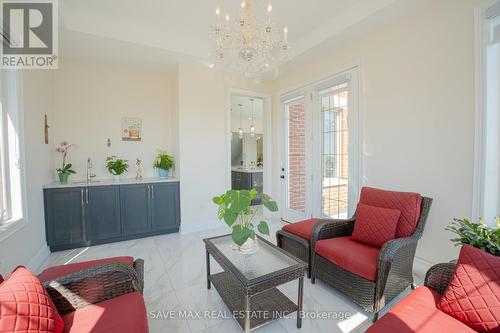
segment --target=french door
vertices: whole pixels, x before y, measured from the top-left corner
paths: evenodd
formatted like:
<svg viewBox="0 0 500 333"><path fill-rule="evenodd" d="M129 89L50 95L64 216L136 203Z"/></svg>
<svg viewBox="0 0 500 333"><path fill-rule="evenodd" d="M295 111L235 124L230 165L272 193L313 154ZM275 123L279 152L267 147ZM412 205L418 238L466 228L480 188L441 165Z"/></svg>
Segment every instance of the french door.
<svg viewBox="0 0 500 333"><path fill-rule="evenodd" d="M292 222L311 217L330 218L345 218L353 214L359 193L361 169L360 156L360 132L358 70L355 68L328 80L311 85L294 94L286 95L282 98L282 108L284 115L283 162L281 171L282 220Z"/></svg>

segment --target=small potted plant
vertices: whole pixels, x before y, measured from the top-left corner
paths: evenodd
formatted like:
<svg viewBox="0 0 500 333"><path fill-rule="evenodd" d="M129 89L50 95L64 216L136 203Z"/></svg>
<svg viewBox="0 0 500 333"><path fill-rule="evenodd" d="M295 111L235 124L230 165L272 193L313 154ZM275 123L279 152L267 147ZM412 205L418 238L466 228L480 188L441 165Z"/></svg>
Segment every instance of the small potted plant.
<svg viewBox="0 0 500 333"><path fill-rule="evenodd" d="M128 164L128 160L124 160L119 158L116 156L111 156L106 158L106 167L109 172L113 175L115 180L119 180L120 175L121 175L126 172L127 172L129 166Z"/></svg>
<svg viewBox="0 0 500 333"><path fill-rule="evenodd" d="M160 179L161 178L167 178L169 173L169 171L174 165L174 160L172 156L167 154L164 150L160 150L157 155L155 160L153 164L153 167L157 169L159 174Z"/></svg>
<svg viewBox="0 0 500 333"><path fill-rule="evenodd" d="M65 184L69 181L68 180L69 175L77 173L72 169L72 164L70 163L66 164L66 159L69 149L76 146L72 144L70 144L65 140L60 143L56 149L56 152L60 153L62 156L62 166L63 167L56 169L58 173L59 179L61 184Z"/></svg>
<svg viewBox="0 0 500 333"><path fill-rule="evenodd" d="M466 244L480 249L496 256L500 256L500 217L496 217L496 227L494 228L487 226L482 217L477 224L467 219L455 219L451 226L447 226L446 230L456 233L458 237L451 240L456 246L460 246Z"/></svg>
<svg viewBox="0 0 500 333"><path fill-rule="evenodd" d="M256 226L253 219L262 206L272 212L278 211L277 203L269 196L265 194L261 195L262 204L253 209L251 205L252 200L256 198L257 194L256 188L251 190L229 190L224 194L213 198L213 202L218 206L218 216L219 220L223 220L232 230L232 239L235 244L235 248L242 253L247 254L255 253L258 249L257 239L256 235L255 228L262 234L269 235L269 227L266 221L260 221Z"/></svg>

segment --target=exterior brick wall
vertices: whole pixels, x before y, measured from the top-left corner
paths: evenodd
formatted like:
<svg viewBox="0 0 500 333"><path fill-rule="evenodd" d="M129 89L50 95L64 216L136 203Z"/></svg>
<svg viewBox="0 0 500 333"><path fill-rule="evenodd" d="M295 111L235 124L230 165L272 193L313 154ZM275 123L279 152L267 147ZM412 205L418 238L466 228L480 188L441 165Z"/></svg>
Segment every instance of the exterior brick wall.
<svg viewBox="0 0 500 333"><path fill-rule="evenodd" d="M305 113L303 100L299 100L289 105L288 114L288 129L289 159L288 163L289 169L288 181L289 197L289 208L299 211L305 211Z"/></svg>

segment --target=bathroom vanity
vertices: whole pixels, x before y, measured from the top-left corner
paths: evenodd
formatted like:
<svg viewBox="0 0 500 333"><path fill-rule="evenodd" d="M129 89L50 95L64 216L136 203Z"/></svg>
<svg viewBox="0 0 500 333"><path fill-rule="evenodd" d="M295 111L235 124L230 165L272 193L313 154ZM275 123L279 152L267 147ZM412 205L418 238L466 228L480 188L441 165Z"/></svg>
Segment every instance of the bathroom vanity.
<svg viewBox="0 0 500 333"><path fill-rule="evenodd" d="M231 186L233 190L242 190L240 189L250 190L254 187L257 191L257 198L252 201L252 205L260 205L261 201L261 197L263 190L263 168L257 168L253 169L247 168L233 167L231 171Z"/></svg>
<svg viewBox="0 0 500 333"><path fill-rule="evenodd" d="M64 184L55 183L44 186L44 194L46 239L51 251L55 251L145 237L161 234L178 232L180 225L180 205L179 180L174 178L161 179L157 177L140 181L128 179L117 181L98 181Z"/></svg>

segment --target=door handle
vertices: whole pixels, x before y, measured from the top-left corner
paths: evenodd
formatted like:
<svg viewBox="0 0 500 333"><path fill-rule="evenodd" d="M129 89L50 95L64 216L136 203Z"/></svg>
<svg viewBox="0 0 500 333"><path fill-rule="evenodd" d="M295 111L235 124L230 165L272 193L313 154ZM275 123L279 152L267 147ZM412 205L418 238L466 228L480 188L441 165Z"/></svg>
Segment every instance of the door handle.
<svg viewBox="0 0 500 333"><path fill-rule="evenodd" d="M151 191L151 198L154 199L154 185L150 185Z"/></svg>
<svg viewBox="0 0 500 333"><path fill-rule="evenodd" d="M86 192L86 203L89 204L89 192L87 187Z"/></svg>
<svg viewBox="0 0 500 333"><path fill-rule="evenodd" d="M81 192L81 205L83 206L85 202L84 201L84 190L82 187Z"/></svg>
<svg viewBox="0 0 500 333"><path fill-rule="evenodd" d="M147 185L147 197L150 198L151 196L151 189L150 185Z"/></svg>

